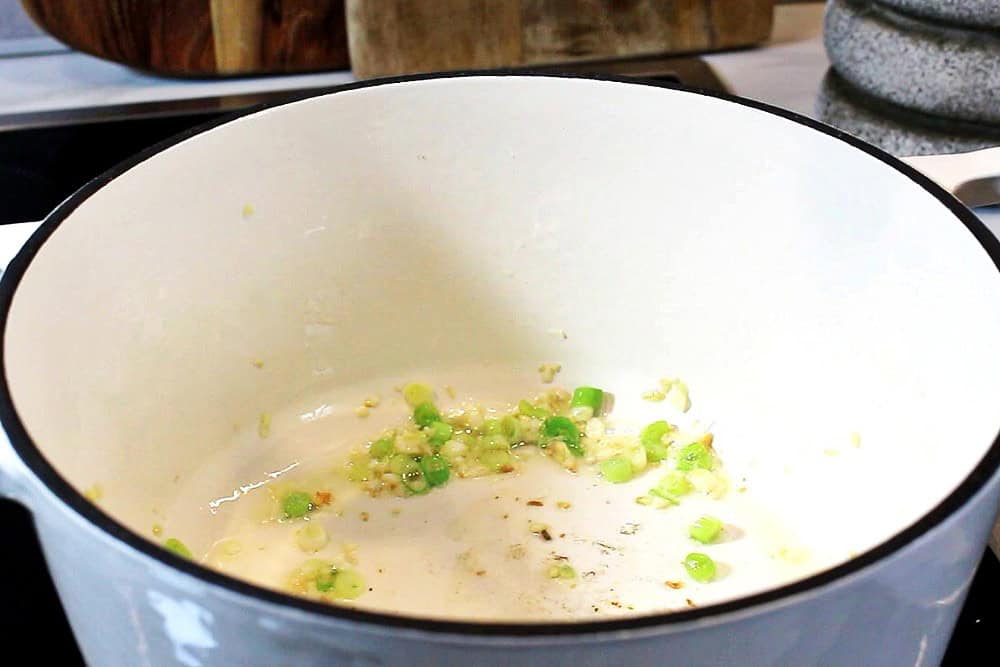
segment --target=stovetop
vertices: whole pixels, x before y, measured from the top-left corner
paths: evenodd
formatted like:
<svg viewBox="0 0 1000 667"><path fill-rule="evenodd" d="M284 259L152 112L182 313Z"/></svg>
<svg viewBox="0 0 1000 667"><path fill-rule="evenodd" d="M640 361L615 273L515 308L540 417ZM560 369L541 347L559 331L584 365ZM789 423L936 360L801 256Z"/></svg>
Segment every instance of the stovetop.
<svg viewBox="0 0 1000 667"><path fill-rule="evenodd" d="M111 108L74 114L59 113L0 119L0 150L0 224L40 220L63 199L88 180L132 154L174 134L232 111L267 99L217 98L207 100L151 105L127 109ZM0 624L5 638L34 637L41 630L44 641L32 640L32 658L42 664L74 665L83 663L51 582L28 512L15 504L0 500L0 528L3 532L3 547L0 551L0 571L8 573L4 604L0 606ZM943 663L947 667L976 664L993 648L989 640L1000 632L1000 614L995 596L1000 587L1000 562L988 549L983 557ZM696 83L706 88L712 82L703 80ZM690 75L707 75L691 70Z"/></svg>

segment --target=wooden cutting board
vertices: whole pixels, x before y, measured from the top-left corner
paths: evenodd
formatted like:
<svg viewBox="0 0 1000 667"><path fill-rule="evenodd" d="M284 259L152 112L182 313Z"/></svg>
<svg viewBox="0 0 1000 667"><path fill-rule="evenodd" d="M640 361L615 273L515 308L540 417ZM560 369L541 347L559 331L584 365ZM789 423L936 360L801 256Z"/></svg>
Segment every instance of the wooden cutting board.
<svg viewBox="0 0 1000 667"><path fill-rule="evenodd" d="M356 77L363 78L419 72L520 66L724 49L763 42L771 32L774 0L346 0L350 60Z"/></svg>
<svg viewBox="0 0 1000 667"><path fill-rule="evenodd" d="M40 27L59 40L85 53L157 74L177 76L215 76L284 73L345 68L349 66L343 0L92 0L80 1L54 0L21 0L24 8Z"/></svg>

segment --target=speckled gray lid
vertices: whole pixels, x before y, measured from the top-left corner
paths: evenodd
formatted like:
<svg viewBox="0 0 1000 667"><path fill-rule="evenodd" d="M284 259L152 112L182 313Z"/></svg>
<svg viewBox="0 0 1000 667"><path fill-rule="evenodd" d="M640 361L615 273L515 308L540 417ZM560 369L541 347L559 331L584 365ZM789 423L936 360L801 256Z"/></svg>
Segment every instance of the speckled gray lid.
<svg viewBox="0 0 1000 667"><path fill-rule="evenodd" d="M1000 27L1000 3L996 0L880 0L883 4L890 5L898 9L915 15L937 19L963 25L990 27Z"/></svg>
<svg viewBox="0 0 1000 667"><path fill-rule="evenodd" d="M937 154L963 152L1000 145L1000 128L976 125L971 123L944 120L897 107L866 94L847 83L831 69L827 73L821 85L816 105L816 115L820 120L898 156Z"/></svg>
<svg viewBox="0 0 1000 667"><path fill-rule="evenodd" d="M829 0L825 17L825 44L831 61L838 72L848 81L871 94L903 106L932 114L987 123L1000 123L1000 36L996 31L954 27L908 16L874 2L854 0Z"/></svg>

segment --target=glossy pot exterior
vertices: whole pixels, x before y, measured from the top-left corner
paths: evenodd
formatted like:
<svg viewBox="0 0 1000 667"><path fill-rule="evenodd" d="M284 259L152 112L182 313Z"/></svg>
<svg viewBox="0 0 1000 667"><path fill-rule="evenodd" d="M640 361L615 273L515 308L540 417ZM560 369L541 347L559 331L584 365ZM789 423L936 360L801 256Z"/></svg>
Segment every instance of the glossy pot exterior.
<svg viewBox="0 0 1000 667"><path fill-rule="evenodd" d="M1000 477L994 476L979 494L937 528L896 553L844 579L758 608L665 626L586 634L519 635L500 632L478 635L389 627L322 617L214 586L134 551L89 522L32 480L27 491L48 564L86 661L93 665L183 665L190 666L269 665L374 667L378 665L594 665L752 665L767 666L938 665L944 653L1000 502Z"/></svg>

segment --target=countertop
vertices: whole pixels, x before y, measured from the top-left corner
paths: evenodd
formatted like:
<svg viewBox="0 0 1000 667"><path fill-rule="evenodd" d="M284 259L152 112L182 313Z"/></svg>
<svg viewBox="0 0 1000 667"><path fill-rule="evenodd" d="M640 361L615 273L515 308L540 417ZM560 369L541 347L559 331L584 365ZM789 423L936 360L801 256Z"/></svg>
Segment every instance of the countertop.
<svg viewBox="0 0 1000 667"><path fill-rule="evenodd" d="M7 114L126 104L158 100L173 100L245 93L327 87L355 80L349 71L297 75L225 79L181 80L156 77L80 53L64 50L0 57L0 116ZM828 64L821 43L822 2L777 6L772 37L764 47L710 55L704 58L736 94L762 99L804 113L811 113L820 79Z"/></svg>
<svg viewBox="0 0 1000 667"><path fill-rule="evenodd" d="M286 76L193 80L166 79L143 73L67 49L48 52L0 56L0 128L6 115L119 105L153 101L180 100L227 95L328 87L356 80L349 71L343 71ZM821 80L829 66L822 42L822 1L776 6L774 28L770 40L761 47L706 55L702 57L732 93L764 101L809 116L815 116L815 107ZM984 220L994 233L1000 235L1000 209L979 210ZM22 233L10 230L11 241L0 240L0 260L3 256L3 246L15 243Z"/></svg>

